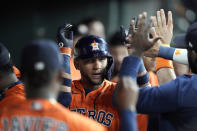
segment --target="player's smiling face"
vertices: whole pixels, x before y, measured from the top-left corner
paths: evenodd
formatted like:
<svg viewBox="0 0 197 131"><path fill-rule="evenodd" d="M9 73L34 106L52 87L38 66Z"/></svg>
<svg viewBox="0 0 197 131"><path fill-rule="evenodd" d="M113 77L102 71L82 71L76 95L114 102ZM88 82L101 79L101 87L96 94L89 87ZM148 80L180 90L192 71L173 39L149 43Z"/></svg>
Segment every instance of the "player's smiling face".
<svg viewBox="0 0 197 131"><path fill-rule="evenodd" d="M82 79L84 79L88 82L94 85L99 85L103 83L105 73L107 65L107 57L93 57L95 58L82 59L78 60L78 69L80 70L82 77Z"/></svg>

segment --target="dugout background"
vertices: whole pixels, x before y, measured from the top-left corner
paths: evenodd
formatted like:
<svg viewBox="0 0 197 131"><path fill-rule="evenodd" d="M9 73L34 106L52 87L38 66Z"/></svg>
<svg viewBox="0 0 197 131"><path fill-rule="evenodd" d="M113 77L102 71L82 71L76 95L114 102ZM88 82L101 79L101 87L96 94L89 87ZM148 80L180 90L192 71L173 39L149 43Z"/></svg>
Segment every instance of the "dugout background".
<svg viewBox="0 0 197 131"><path fill-rule="evenodd" d="M190 23L195 20L189 20L189 21L185 19L185 13L180 11L181 9L179 0L74 0L70 1L66 0L62 1L58 0L54 1L35 0L35 1L18 2L7 1L4 4L0 3L0 40L9 50L11 54L12 59L15 65L20 68L20 59L21 51L24 45L28 43L30 40L43 37L55 40L56 33L57 27L65 22L77 23L82 19L90 16L96 16L103 21L105 26L106 36L107 41L109 37L114 31L118 30L120 25L129 26L129 22L132 17L137 15L143 11L147 11L149 16L151 14L156 14L156 11L161 8L165 8L165 11L172 10L173 12L175 34L178 33L185 32ZM177 8L180 8L178 12L177 13ZM193 14L190 12L190 17Z"/></svg>

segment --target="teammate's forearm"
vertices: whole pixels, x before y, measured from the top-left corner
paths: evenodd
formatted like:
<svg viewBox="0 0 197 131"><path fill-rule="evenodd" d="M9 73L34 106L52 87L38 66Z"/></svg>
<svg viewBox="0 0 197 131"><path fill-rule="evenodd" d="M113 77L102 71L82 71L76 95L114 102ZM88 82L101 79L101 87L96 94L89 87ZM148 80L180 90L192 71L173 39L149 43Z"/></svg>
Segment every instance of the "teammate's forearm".
<svg viewBox="0 0 197 131"><path fill-rule="evenodd" d="M65 86L70 89L71 85L71 80L70 65L70 56L68 55L62 54L63 56L64 62L64 66L63 71L64 69L63 78L63 86ZM70 90L65 90L65 92L70 92Z"/></svg>
<svg viewBox="0 0 197 131"><path fill-rule="evenodd" d="M175 79L176 77L174 70L173 64L171 60L177 60L177 49L169 47L160 46L160 49L158 55L163 57L164 58L158 57L156 59L156 73L158 77L159 83L159 84L163 84ZM185 57L187 57L186 55ZM181 60L180 58L179 60ZM167 76L169 77L166 77Z"/></svg>
<svg viewBox="0 0 197 131"><path fill-rule="evenodd" d="M119 130L124 131L137 131L137 126L136 117L136 113L135 111L127 110L122 110L120 113L121 129Z"/></svg>
<svg viewBox="0 0 197 131"><path fill-rule="evenodd" d="M66 107L68 107L69 106L72 99L70 92L71 92L71 83L72 79L71 81L70 68L70 51L66 51L68 52L64 51L66 50L60 49L62 55L63 55L64 64L63 68L64 67L63 69L64 71L62 76L63 80L63 85L62 83L61 91L58 98L58 101ZM67 47L62 47L65 48Z"/></svg>

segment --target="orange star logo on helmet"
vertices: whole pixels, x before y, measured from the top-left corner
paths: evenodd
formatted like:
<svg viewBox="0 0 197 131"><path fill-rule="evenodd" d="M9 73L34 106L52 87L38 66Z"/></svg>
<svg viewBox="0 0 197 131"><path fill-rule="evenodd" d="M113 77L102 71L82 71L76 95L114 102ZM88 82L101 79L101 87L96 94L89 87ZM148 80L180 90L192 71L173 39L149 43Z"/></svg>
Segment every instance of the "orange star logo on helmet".
<svg viewBox="0 0 197 131"><path fill-rule="evenodd" d="M92 50L94 51L95 50L99 50L100 43L97 43L95 40L94 43L91 43L90 46L92 46Z"/></svg>

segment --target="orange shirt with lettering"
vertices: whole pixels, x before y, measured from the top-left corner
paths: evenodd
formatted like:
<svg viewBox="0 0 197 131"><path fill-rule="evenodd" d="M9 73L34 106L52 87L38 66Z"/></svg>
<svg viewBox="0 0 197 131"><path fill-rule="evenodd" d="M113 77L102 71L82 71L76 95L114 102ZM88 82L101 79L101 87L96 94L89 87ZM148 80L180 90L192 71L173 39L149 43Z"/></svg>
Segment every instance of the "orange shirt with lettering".
<svg viewBox="0 0 197 131"><path fill-rule="evenodd" d="M113 92L117 84L106 80L104 80L103 86L95 90L90 92L86 95L85 96L85 91L79 80L76 80L72 82L71 93L72 97L72 101L69 107L69 109L73 111L78 112L100 123L106 127L107 127L109 131L119 131L120 129L120 123L118 110L113 106L112 102L112 98Z"/></svg>
<svg viewBox="0 0 197 131"><path fill-rule="evenodd" d="M57 102L55 101L49 101L45 99L28 99L18 104L14 105L4 108L0 112L0 130L34 130L39 131L43 130L60 131L105 131L105 128L100 124L77 113L72 112L65 108Z"/></svg>
<svg viewBox="0 0 197 131"><path fill-rule="evenodd" d="M77 80L81 79L81 75L79 70L76 69L74 65L74 61L72 57L70 60L70 64L71 76L72 81L73 80Z"/></svg>

